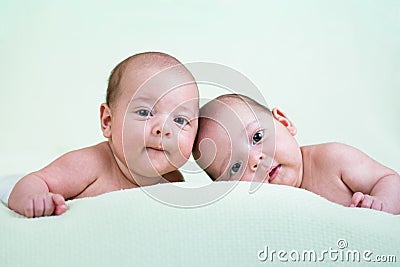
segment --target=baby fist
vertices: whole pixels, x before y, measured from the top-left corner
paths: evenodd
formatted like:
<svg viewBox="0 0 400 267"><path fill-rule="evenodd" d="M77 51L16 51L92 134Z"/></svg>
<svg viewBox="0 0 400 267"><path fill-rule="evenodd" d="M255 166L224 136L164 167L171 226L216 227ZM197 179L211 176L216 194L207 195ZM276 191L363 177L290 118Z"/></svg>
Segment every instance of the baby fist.
<svg viewBox="0 0 400 267"><path fill-rule="evenodd" d="M67 208L66 205L65 200L63 196L59 194L47 193L39 194L32 197L25 210L23 215L29 218L36 217L48 216L53 215L59 215L65 212Z"/></svg>
<svg viewBox="0 0 400 267"><path fill-rule="evenodd" d="M372 209L381 211L383 209L383 205L382 201L377 198L378 197L371 196L367 194L363 194L362 192L355 192L352 197L350 207L359 207Z"/></svg>

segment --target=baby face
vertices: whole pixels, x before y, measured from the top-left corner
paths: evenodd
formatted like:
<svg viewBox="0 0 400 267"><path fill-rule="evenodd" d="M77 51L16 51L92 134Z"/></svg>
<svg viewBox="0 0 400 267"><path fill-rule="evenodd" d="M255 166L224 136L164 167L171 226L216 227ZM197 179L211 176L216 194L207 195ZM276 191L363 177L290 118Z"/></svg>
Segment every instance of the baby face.
<svg viewBox="0 0 400 267"><path fill-rule="evenodd" d="M289 120L278 110L274 109L272 114L264 108L244 102L231 103L227 105L220 102L213 105L207 106L201 113L198 148L202 154L197 161L201 167L205 169L213 179L224 180L234 180L253 181L294 186L299 186L301 182L302 166L301 150L293 136L296 130Z"/></svg>
<svg viewBox="0 0 400 267"><path fill-rule="evenodd" d="M114 127L113 140L115 153L124 158L128 168L135 179L161 176L172 171L176 170L186 162L190 156L197 130L198 104L198 89L192 78L182 66L175 69L161 70L157 68L148 68L141 71L127 69L121 81L122 92L118 99L119 103L116 108L114 115L116 117L112 125ZM136 181L141 185L145 185L146 181ZM116 141L114 137L121 138Z"/></svg>

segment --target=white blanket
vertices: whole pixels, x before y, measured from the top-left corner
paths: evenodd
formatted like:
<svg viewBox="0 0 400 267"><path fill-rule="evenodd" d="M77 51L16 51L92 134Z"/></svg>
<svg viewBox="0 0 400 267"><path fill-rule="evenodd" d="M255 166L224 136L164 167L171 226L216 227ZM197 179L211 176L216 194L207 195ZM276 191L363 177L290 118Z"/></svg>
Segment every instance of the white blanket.
<svg viewBox="0 0 400 267"><path fill-rule="evenodd" d="M381 212L358 208L348 208L330 202L312 193L299 189L284 186L264 185L253 194L249 194L250 183L240 182L233 188L234 182L219 182L209 185L199 197L207 197L205 193L228 192L224 197L210 204L195 208L179 208L161 203L139 188L109 193L96 197L68 201L68 210L64 215L31 219L22 217L10 210L4 205L0 205L0 266L224 266L255 266L286 262L299 266L309 265L316 266L314 260L325 266L346 262L347 266L355 264L342 256L356 251L361 256L359 266L397 266L392 263L373 263L377 256L395 256L398 264L400 260L400 217ZM197 198L193 194L184 196L176 192L176 184L162 184L150 187L152 196L170 195L175 194L176 198Z"/></svg>

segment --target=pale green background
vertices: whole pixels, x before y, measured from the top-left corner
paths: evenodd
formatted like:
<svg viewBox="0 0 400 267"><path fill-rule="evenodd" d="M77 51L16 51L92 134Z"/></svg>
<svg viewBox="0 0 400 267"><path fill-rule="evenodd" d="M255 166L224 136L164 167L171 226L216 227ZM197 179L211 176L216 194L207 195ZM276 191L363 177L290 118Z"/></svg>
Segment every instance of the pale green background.
<svg viewBox="0 0 400 267"><path fill-rule="evenodd" d="M260 88L271 106L279 106L298 126L298 141L303 144L337 141L356 146L384 164L400 172L400 106L400 1L206 1L94 1L22 1L0 0L0 111L1 116L0 147L0 175L29 172L44 166L64 152L94 144L104 140L100 131L99 104L104 101L107 80L110 72L115 65L127 56L144 51L161 51L174 55L183 62L207 61L226 65L246 75Z"/></svg>

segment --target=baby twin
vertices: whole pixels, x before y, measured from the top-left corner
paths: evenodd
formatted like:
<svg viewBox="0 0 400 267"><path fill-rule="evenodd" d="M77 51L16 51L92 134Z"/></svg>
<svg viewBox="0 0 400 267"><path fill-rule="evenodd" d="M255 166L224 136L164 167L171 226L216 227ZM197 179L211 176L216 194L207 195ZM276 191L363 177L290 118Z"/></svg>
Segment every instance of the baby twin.
<svg viewBox="0 0 400 267"><path fill-rule="evenodd" d="M355 148L340 143L329 143L300 147L295 138L296 128L290 119L279 109L275 108L271 110L246 96L235 94L223 95L209 102L199 110L199 94L195 79L186 67L172 56L163 53L149 52L132 56L119 63L111 73L108 84L106 102L100 105L101 130L108 141L89 147L67 153L45 167L22 178L14 187L8 200L8 207L27 217L36 217L62 214L67 210L65 200L94 196L113 191L168 182L185 181L178 169L189 159L192 152L198 164L214 181L229 180L253 181L298 187L314 192L329 200L346 206L367 208L400 214L400 176L394 171L382 165Z"/></svg>
<svg viewBox="0 0 400 267"><path fill-rule="evenodd" d="M22 178L14 187L8 199L8 207L27 217L36 217L62 214L67 210L65 200L94 196L113 191L166 182L184 181L178 169L188 160L191 153L198 126L199 98L197 86L192 75L177 59L162 53L143 53L129 57L117 65L111 73L108 84L106 102L100 106L100 117L103 136L109 140L90 147L66 153L45 167Z"/></svg>

